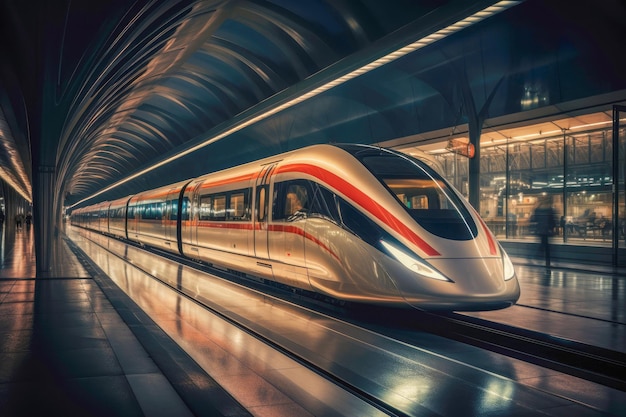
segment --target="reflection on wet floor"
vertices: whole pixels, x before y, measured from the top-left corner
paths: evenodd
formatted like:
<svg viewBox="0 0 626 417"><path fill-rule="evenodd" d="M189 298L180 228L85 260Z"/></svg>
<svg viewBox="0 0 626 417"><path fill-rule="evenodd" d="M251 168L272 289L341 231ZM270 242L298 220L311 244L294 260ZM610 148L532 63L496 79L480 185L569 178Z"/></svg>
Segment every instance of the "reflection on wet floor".
<svg viewBox="0 0 626 417"><path fill-rule="evenodd" d="M37 271L36 262L34 227L25 225L19 228L12 224L6 222L2 225L0 237L0 278L16 278L20 279L40 277L75 277L88 278L89 275L68 248L62 236L54 236L52 244L51 253L52 265L49 271Z"/></svg>
<svg viewBox="0 0 626 417"><path fill-rule="evenodd" d="M5 278L34 278L36 274L34 238L34 231L32 227L23 226L19 228L9 223L3 222L0 237L0 277Z"/></svg>
<svg viewBox="0 0 626 417"><path fill-rule="evenodd" d="M472 313L472 316L520 327L622 352L626 352L626 277L620 275L603 272L588 272L572 268L563 268L547 270L543 267L517 264L516 268L522 290L518 305L499 311Z"/></svg>

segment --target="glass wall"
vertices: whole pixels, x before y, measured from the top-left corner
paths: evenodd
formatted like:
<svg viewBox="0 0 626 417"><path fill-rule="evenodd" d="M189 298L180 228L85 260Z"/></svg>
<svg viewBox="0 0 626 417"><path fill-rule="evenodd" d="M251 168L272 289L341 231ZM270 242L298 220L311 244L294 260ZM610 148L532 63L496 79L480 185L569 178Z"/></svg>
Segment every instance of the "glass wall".
<svg viewBox="0 0 626 417"><path fill-rule="evenodd" d="M618 118L617 135L617 139L619 146L617 157L618 162L616 171L618 175L617 189L618 199L616 203L618 210L618 226L617 228L618 232L617 243L619 248L626 248L626 161L626 121L619 118L619 114L624 114L624 110L623 105L617 112Z"/></svg>
<svg viewBox="0 0 626 417"><path fill-rule="evenodd" d="M610 123L603 125L601 129L586 129L555 131L553 135L525 140L512 138L495 141L484 135L481 142L480 214L497 237L504 240L536 240L533 228L532 215L539 202L547 199L555 210L557 218L556 236L554 240L576 245L612 246L615 199L619 197L617 220L620 246L624 246L625 213L624 200L624 148L625 136L624 129L619 130L620 141L619 160L619 192L615 193L613 187L613 161L612 128ZM468 171L468 158L445 151L445 142L428 148L440 150L428 152L437 160L443 175L467 197Z"/></svg>

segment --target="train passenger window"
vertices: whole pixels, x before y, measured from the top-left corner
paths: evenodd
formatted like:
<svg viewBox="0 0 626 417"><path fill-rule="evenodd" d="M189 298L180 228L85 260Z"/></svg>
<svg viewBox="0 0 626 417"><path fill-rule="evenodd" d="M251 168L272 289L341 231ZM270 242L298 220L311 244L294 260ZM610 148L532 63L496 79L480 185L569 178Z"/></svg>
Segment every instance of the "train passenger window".
<svg viewBox="0 0 626 417"><path fill-rule="evenodd" d="M163 209L161 203L147 203L140 206L141 210L141 219L150 220L162 220Z"/></svg>
<svg viewBox="0 0 626 417"><path fill-rule="evenodd" d="M146 204L142 204L137 206L137 213L139 217L139 219L147 219L149 218L149 214L148 212L149 208Z"/></svg>
<svg viewBox="0 0 626 417"><path fill-rule="evenodd" d="M229 205L229 219L236 220L249 220L249 213L247 201L248 190L244 191L237 191L230 194Z"/></svg>
<svg viewBox="0 0 626 417"><path fill-rule="evenodd" d="M309 197L308 197L309 193L307 189L307 182L303 180L298 180L294 181L288 181L275 184L273 210L272 214L274 220L293 220L293 217L296 213L308 210Z"/></svg>
<svg viewBox="0 0 626 417"><path fill-rule="evenodd" d="M177 220L178 218L178 200L177 198L176 199L172 199L169 203L171 208L169 209L171 210L170 215L170 220Z"/></svg>
<svg viewBox="0 0 626 417"><path fill-rule="evenodd" d="M185 196L182 200L181 215L181 220L186 221L190 219L190 209L189 198Z"/></svg>
<svg viewBox="0 0 626 417"><path fill-rule="evenodd" d="M226 195L215 195L212 200L212 203L210 217L211 220L226 220Z"/></svg>
<svg viewBox="0 0 626 417"><path fill-rule="evenodd" d="M212 197L210 196L202 196L200 197L199 220L210 220L211 218Z"/></svg>

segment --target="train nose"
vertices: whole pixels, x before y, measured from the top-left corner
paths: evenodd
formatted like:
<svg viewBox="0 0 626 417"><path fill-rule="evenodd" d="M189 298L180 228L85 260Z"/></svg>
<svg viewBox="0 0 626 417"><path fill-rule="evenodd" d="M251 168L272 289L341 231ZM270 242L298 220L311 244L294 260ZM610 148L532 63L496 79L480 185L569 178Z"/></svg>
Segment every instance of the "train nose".
<svg viewBox="0 0 626 417"><path fill-rule="evenodd" d="M451 279L451 282L428 282L429 289L428 294L433 299L432 308L458 310L483 310L503 308L510 306L518 300L520 293L519 284L516 277L505 280L505 272L502 258L498 257L491 258L460 258L430 259L429 263L445 276ZM404 288L400 289L408 303L412 305L429 308L428 300L420 299L412 289Z"/></svg>

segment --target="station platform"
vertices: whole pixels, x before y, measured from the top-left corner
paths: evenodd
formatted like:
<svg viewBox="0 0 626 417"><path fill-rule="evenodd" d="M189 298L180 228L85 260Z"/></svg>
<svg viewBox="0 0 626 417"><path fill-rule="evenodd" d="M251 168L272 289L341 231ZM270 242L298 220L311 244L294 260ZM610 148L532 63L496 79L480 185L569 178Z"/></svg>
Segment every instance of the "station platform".
<svg viewBox="0 0 626 417"><path fill-rule="evenodd" d="M62 239L58 238L54 245L55 269L36 278L33 229L6 227L2 230L0 252L0 417L21 416L107 416L244 416L251 415L207 375L132 302L115 285L89 273Z"/></svg>
<svg viewBox="0 0 626 417"><path fill-rule="evenodd" d="M143 300L150 308L141 308L109 278L95 271L73 253L64 237L59 237L55 244L55 270L36 277L32 229L2 230L0 252L0 416L64 415L69 416L246 416L330 415L313 411L317 404L306 410L278 399L258 382L243 400L237 400L217 381L199 365L197 360L166 334L167 325L155 322L171 306L159 305L161 299ZM553 264L550 272L531 260L513 259L523 275L522 304L532 305L536 315L525 314L525 319L536 331L563 332L560 336L596 343L609 349L626 350L624 330L626 270L573 264ZM503 377L529 388L521 397L529 402L521 408L519 397L512 397L514 413L496 412L486 415L618 415L626 406L626 393L515 362L506 365L512 374ZM431 392L449 412L435 411L440 404L424 408L414 415L455 415L449 398L466 392L447 381L445 386ZM469 356L481 357L487 373L495 373L493 356L451 345L445 348L454 362L466 361ZM594 318L593 329L587 328L588 322L555 322L542 316L541 312L560 310L575 312L578 318ZM519 325L519 315L508 309L501 312L476 313L477 316ZM188 314L188 308L175 302L174 308L181 314ZM177 329L192 339L201 337L185 329ZM224 372L241 373L231 362ZM240 379L230 376L233 385L240 385ZM154 289L142 287L138 291L145 293ZM472 365L472 373L482 366ZM544 397L545 391L557 393ZM607 286L607 278L614 286Z"/></svg>

